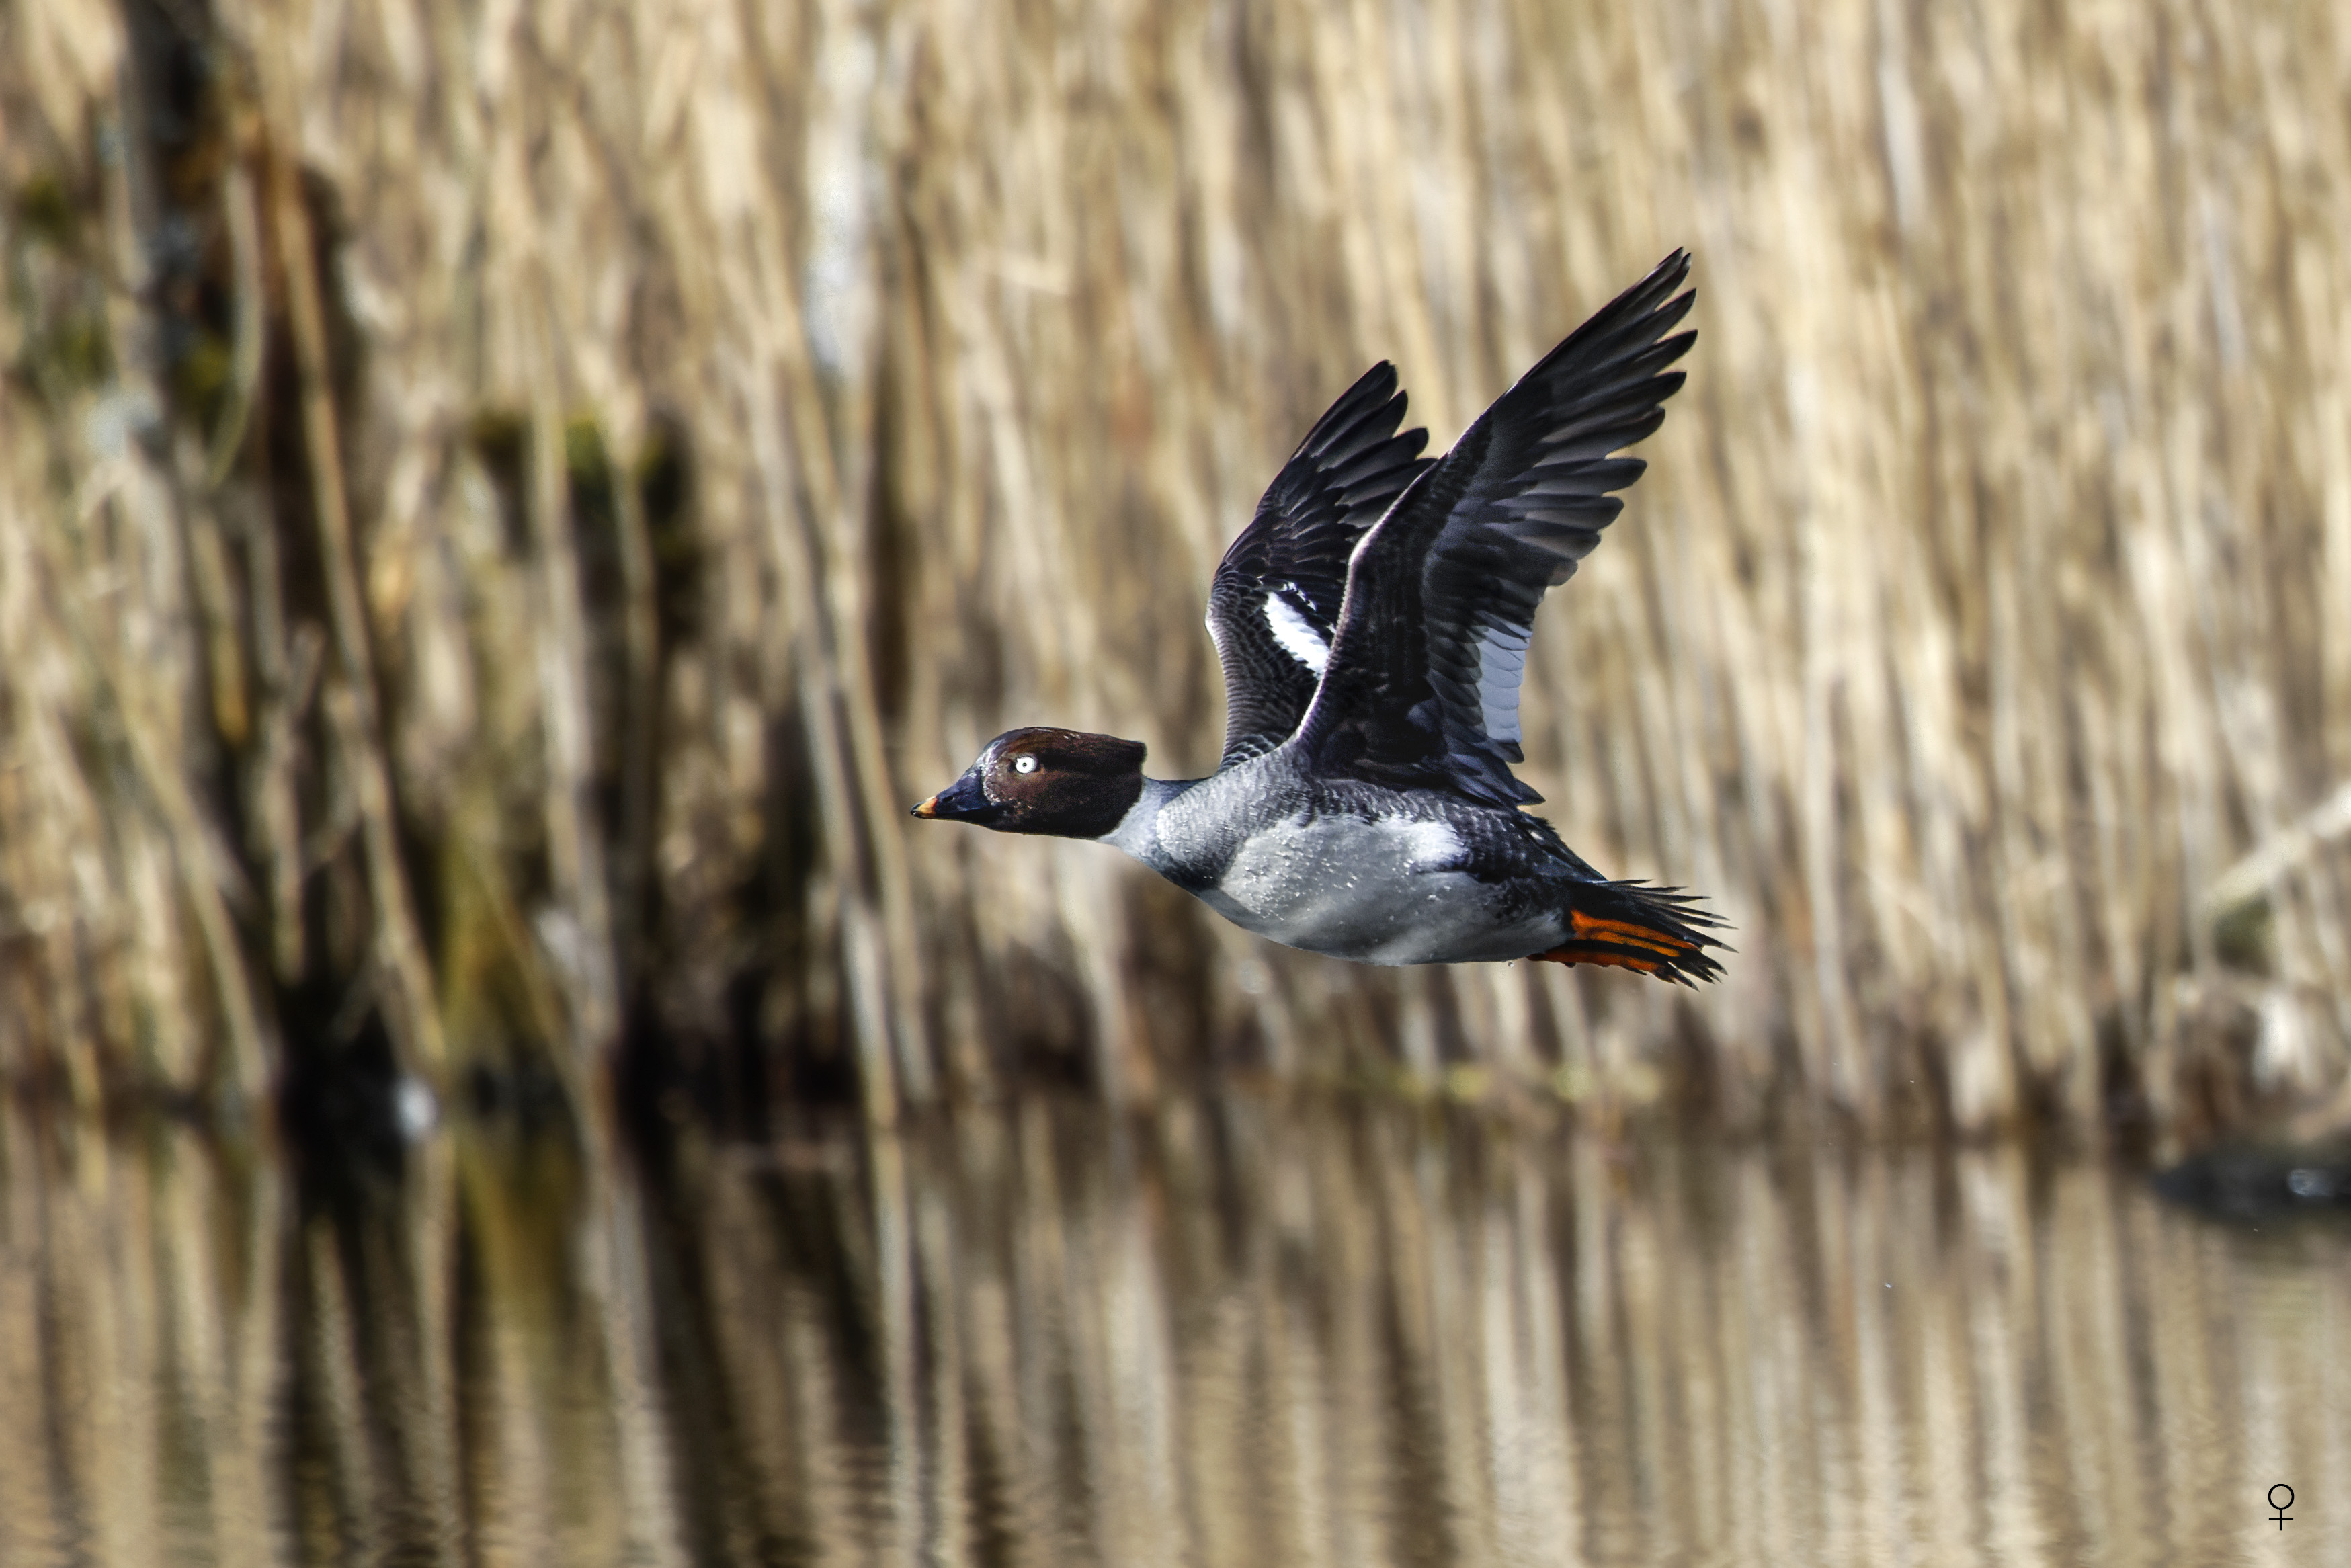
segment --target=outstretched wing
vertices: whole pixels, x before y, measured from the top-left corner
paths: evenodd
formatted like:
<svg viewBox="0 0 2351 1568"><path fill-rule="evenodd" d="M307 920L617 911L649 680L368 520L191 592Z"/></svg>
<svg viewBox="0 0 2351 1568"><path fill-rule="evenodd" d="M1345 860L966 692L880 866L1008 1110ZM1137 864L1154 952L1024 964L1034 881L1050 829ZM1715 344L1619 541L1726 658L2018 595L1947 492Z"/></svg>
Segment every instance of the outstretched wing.
<svg viewBox="0 0 2351 1568"><path fill-rule="evenodd" d="M1612 493L1634 483L1646 465L1610 455L1652 434L1663 421L1662 403L1686 379L1665 368L1687 351L1696 334L1666 335L1689 312L1695 295L1674 295L1688 271L1687 255L1677 249L1645 279L1594 315L1501 396L1361 539L1350 561L1347 587L1325 674L1299 735L1322 770L1405 787L1444 788L1493 804L1539 800L1507 766L1520 759L1518 697L1533 617L1547 589L1565 582L1623 505Z"/></svg>
<svg viewBox="0 0 2351 1568"><path fill-rule="evenodd" d="M1268 488L1252 520L1233 541L1213 577L1207 623L1217 649L1227 692L1227 729L1220 769L1272 749L1290 737L1310 704L1325 663L1343 598L1348 560L1359 538L1430 462L1418 456L1428 438L1423 429L1395 434L1408 402L1392 366L1384 361L1365 373L1320 419Z"/></svg>

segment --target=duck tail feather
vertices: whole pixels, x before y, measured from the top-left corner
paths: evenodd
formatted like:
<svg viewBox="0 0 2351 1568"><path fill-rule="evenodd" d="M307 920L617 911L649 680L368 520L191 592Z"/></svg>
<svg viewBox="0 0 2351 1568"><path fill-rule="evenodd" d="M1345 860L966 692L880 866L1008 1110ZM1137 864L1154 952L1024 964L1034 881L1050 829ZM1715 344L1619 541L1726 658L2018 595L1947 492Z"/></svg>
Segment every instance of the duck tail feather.
<svg viewBox="0 0 2351 1568"><path fill-rule="evenodd" d="M1601 883L1578 886L1568 911L1569 938L1559 946L1531 956L1537 960L1626 968L1683 986L1719 978L1723 967L1708 951L1734 951L1706 933L1725 928L1719 918L1700 906L1694 894L1638 883Z"/></svg>

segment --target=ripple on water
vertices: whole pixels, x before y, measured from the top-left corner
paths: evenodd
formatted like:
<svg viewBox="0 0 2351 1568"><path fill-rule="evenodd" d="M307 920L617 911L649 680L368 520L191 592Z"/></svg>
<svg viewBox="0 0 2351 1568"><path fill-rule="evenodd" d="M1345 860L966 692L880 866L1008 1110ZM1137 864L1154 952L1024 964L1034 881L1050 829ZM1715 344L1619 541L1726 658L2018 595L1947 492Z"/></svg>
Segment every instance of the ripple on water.
<svg viewBox="0 0 2351 1568"><path fill-rule="evenodd" d="M1396 1563L2147 1563L2344 1560L2351 1540L2323 1499L2351 1458L2351 1233L2306 1222L2228 1228L2158 1203L2138 1177L2094 1164L2036 1165L2017 1154L1754 1150L1501 1131L1414 1112L1237 1101L1171 1108L1115 1134L1091 1105L1028 1102L889 1145L833 1134L770 1149L684 1146L668 1159L588 1172L567 1146L443 1126L392 1169L308 1180L173 1131L0 1167L0 1559L13 1564L171 1562ZM2301 1514L2282 1542L2262 1499L2274 1481L2295 1486ZM3 1125L0 1148L45 1146Z"/></svg>

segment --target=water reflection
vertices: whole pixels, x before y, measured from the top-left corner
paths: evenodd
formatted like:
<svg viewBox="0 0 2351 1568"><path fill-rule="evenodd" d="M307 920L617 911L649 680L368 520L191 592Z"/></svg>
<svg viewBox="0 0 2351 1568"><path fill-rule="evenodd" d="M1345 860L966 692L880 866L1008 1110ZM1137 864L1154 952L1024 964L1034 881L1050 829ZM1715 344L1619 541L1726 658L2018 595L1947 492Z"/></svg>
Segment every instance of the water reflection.
<svg viewBox="0 0 2351 1568"><path fill-rule="evenodd" d="M589 1169L561 1143L458 1131L416 1152L402 1173L300 1179L173 1130L116 1142L0 1120L0 1563L2100 1563L2343 1561L2351 1538L2335 1487L2351 1469L2351 1237L2323 1226L2228 1231L2158 1205L2137 1178L2086 1163L2036 1169L2013 1151L1878 1155L1629 1146L1395 1111L1278 1108L1244 1101L1169 1110L1117 1135L1091 1107L1031 1103L895 1145L820 1139L760 1149L689 1144L653 1172ZM2288 1532L2264 1522L2262 1492L2283 1479L2300 1498Z"/></svg>

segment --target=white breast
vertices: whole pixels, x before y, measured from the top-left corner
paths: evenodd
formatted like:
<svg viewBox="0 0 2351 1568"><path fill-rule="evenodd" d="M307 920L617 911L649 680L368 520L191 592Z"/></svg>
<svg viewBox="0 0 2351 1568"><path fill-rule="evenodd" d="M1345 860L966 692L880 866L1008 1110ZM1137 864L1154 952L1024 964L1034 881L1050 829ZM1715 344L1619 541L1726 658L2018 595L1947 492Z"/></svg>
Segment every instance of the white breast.
<svg viewBox="0 0 2351 1568"><path fill-rule="evenodd" d="M1443 821L1384 821L1342 815L1309 818L1301 813L1252 834L1216 884L1199 896L1235 924L1291 946L1365 962L1392 965L1520 958L1557 943L1561 921L1553 915L1504 921L1495 889L1461 871L1465 844Z"/></svg>

